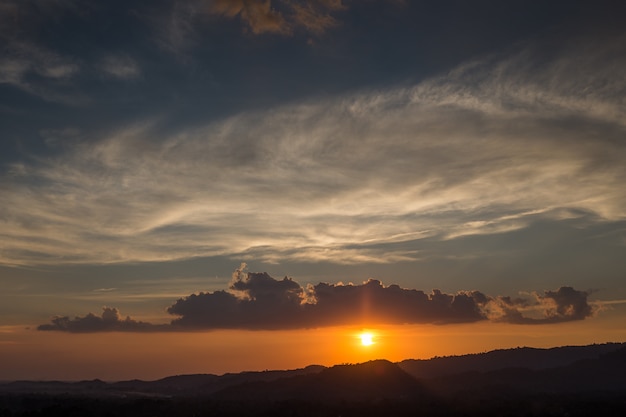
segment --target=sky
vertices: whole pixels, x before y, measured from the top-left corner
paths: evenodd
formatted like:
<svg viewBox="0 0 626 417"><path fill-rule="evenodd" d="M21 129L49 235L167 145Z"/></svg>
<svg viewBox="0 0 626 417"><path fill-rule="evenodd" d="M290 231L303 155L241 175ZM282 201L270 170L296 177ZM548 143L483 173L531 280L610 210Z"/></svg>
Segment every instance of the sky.
<svg viewBox="0 0 626 417"><path fill-rule="evenodd" d="M218 373L352 363L377 358L396 360L478 352L518 346L540 347L626 341L626 11L621 1L231 0L0 0L0 359L0 379L153 379L181 373ZM358 335L365 330L372 332L374 345L361 346Z"/></svg>

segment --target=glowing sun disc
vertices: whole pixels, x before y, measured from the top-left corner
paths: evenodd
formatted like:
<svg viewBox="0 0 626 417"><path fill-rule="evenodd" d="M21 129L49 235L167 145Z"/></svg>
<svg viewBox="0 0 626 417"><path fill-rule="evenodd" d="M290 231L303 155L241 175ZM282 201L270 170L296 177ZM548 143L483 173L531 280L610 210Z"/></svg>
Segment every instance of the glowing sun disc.
<svg viewBox="0 0 626 417"><path fill-rule="evenodd" d="M364 332L366 333L361 333L359 336L361 341L361 345L366 346L370 346L374 344L373 338L373 334L372 333Z"/></svg>

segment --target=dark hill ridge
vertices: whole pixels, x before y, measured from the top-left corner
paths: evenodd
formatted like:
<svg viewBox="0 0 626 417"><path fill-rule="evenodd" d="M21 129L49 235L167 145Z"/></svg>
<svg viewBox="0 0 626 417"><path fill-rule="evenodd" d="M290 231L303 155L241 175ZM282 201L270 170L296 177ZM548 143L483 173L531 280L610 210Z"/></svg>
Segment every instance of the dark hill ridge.
<svg viewBox="0 0 626 417"><path fill-rule="evenodd" d="M568 393L572 394L583 393L621 393L626 401L626 345L615 351L604 354L594 359L583 359L562 367L535 370L519 367L502 369L484 372L472 371L451 375L442 376L423 380L425 384L432 393L439 396L462 395L466 397L491 397L495 395L503 395L514 397L525 395L544 393L559 394Z"/></svg>
<svg viewBox="0 0 626 417"><path fill-rule="evenodd" d="M566 366L582 359L596 359L604 354L615 351L626 345L625 343L609 343L605 344L596 344L584 346L568 346L545 349L526 347L511 349L496 350L484 353L444 357L437 357L426 360L417 360L411 359L400 362L399 366L408 373L418 378L431 378L457 374L472 371L479 371L483 372L509 368L524 368L532 370L539 370Z"/></svg>
<svg viewBox="0 0 626 417"><path fill-rule="evenodd" d="M250 383L229 387L215 394L216 399L245 401L254 400L287 400L328 401L339 400L362 401L373 401L387 399L415 399L424 395L425 391L417 380L401 369L398 365L385 360L376 360L360 364L352 365L338 365L323 370L319 373L276 380L269 382Z"/></svg>
<svg viewBox="0 0 626 417"><path fill-rule="evenodd" d="M589 346L589 350L569 347L545 350L525 348L448 358L437 358L437 372L448 372L452 369L472 366L474 370L418 378L410 375L398 365L382 359L355 365L339 365L328 368L316 366L290 371L247 372L239 374L213 375L181 375L150 382L133 380L109 384L99 380L76 382L17 382L0 385L0 416L12 417L41 416L79 416L84 417L125 416L140 417L217 415L224 416L360 416L440 416L461 415L469 417L514 416L560 416L583 417L594 415L626 417L626 344ZM551 361L524 363L519 358L535 358L544 354L550 358L556 352L562 352L567 364L550 368ZM503 354L504 364L515 363L520 366L489 370ZM571 361L580 355L589 357Z"/></svg>
<svg viewBox="0 0 626 417"><path fill-rule="evenodd" d="M318 365L310 365L305 368L281 371L279 370L255 372L229 373L219 376L210 374L181 375L168 377L155 381L148 382L140 381L123 381L110 384L112 389L123 391L131 391L140 388L139 392L168 395L208 395L230 386L255 382L266 382L278 379L321 372L325 367Z"/></svg>
<svg viewBox="0 0 626 417"><path fill-rule="evenodd" d="M206 374L172 376L154 381L133 380L109 383L98 380L75 382L45 381L41 382L23 381L0 384L0 393L19 394L75 395L94 397L123 397L134 396L157 397L187 397L196 396L234 399L239 398L295 398L299 396L310 398L397 398L421 396L426 386L433 393L459 392L471 388L484 391L488 386L510 387L521 390L541 387L547 391L583 389L624 389L624 359L626 344L612 343L584 346L570 346L548 349L521 348L495 351L480 354L435 358L428 360L406 360L396 364L383 360L373 361L358 365L340 365L329 368L315 365L300 369L283 371L246 372L235 374L216 375Z"/></svg>
<svg viewBox="0 0 626 417"><path fill-rule="evenodd" d="M153 381L132 380L108 383L97 379L89 381L72 382L56 381L17 381L4 384L0 384L0 393L39 393L53 395L77 395L107 397L132 396L146 396L150 397L159 396L165 397L178 396L206 396L230 386L253 382L273 381L277 379L320 372L325 367L318 365L310 365L304 368L292 370L280 370L255 372L251 371L239 373L228 373L220 376L212 374L196 374L171 376Z"/></svg>

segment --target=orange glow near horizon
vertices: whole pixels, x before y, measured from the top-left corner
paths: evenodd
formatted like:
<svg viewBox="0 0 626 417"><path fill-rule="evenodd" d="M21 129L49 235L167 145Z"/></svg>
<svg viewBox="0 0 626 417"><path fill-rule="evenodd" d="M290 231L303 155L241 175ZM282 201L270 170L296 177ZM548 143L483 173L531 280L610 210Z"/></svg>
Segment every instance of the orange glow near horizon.
<svg viewBox="0 0 626 417"><path fill-rule="evenodd" d="M312 365L331 366L344 363L360 363L381 358L396 362L406 359L426 359L436 356L459 355L520 346L543 347L626 341L626 329L621 325L626 305L616 307L595 319L550 325L515 325L487 322L439 326L435 325L378 325L374 328L344 326L294 330L262 330L256 331L232 330L180 333L104 333L72 334L57 332L41 332L21 326L0 326L0 356L4 359L1 379L74 380L99 378L107 381L134 379L152 380L173 375L203 373L221 374L231 372L294 369ZM363 343L365 333L371 334L373 343L369 345Z"/></svg>

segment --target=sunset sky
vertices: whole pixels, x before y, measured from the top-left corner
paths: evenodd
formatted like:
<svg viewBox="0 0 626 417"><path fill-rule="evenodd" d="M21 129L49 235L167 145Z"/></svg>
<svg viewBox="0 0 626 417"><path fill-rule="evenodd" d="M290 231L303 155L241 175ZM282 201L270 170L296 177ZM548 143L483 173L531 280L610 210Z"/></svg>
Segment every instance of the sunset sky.
<svg viewBox="0 0 626 417"><path fill-rule="evenodd" d="M181 373L220 373L358 362L376 358L395 360L477 352L519 346L536 347L626 341L626 8L621 1L283 0L0 0L0 379L153 379ZM373 345L362 345L359 334L371 331Z"/></svg>

